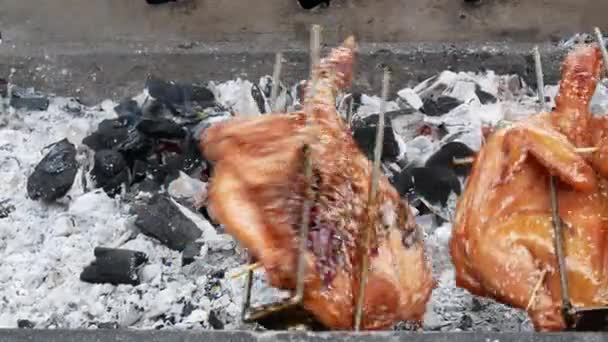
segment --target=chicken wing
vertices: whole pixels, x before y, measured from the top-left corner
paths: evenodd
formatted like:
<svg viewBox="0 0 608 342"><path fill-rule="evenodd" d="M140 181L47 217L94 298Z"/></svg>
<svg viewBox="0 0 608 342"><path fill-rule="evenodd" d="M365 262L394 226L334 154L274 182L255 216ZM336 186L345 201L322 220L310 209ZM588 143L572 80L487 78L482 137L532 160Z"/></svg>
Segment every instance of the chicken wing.
<svg viewBox="0 0 608 342"><path fill-rule="evenodd" d="M351 36L313 71L317 82L308 82L304 104L305 112L274 114L253 118L239 118L217 124L206 131L201 140L201 148L206 157L215 164L208 192L209 212L216 219L262 263L271 286L294 291L296 280L297 242L306 185L303 173L303 145L309 144L312 157L314 198L310 219L311 225L307 243L305 289L303 306L327 327L335 329L352 329L360 259L357 253L362 240L361 232L368 220L366 207L370 184L371 164L359 150L345 122L335 110L337 92L351 83L355 41ZM370 262L370 271L365 296L362 329L378 329L389 327L398 320L420 320L434 285L422 241L409 206L389 183L387 177L381 176L377 203L372 220L376 238Z"/></svg>
<svg viewBox="0 0 608 342"><path fill-rule="evenodd" d="M566 227L564 239L570 296L574 305L583 307L608 304L605 241L608 215L606 178L608 167L606 140L607 127L604 119L592 117L588 107L596 86L602 62L598 45L579 46L567 55L562 66L562 77L555 110L550 113L541 113L493 133L479 152L462 196L457 206L450 251L456 270L456 284L476 295L490 297L518 308L526 309L539 280L544 279L528 311L535 328L542 331L564 329L565 325L561 312L561 299L559 275L553 245L553 232L550 199L549 178L552 174L559 180L557 186L559 213ZM575 149L590 146L600 147L596 153L582 154Z"/></svg>

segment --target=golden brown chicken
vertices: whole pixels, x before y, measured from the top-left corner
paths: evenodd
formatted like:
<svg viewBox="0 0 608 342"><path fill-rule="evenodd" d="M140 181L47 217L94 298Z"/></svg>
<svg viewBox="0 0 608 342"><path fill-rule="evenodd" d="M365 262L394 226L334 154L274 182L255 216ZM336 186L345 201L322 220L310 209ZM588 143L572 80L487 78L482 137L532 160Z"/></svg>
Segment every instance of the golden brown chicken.
<svg viewBox="0 0 608 342"><path fill-rule="evenodd" d="M564 244L570 295L574 305L584 307L608 304L606 236L608 213L607 183L605 178L608 174L608 121L602 117L593 117L589 110L589 104L596 87L602 63L598 45L583 45L569 53L562 66L562 78L554 112L538 114L492 134L478 155L457 208L450 248L456 271L456 284L476 295L490 297L524 310L531 300L535 285L544 279L528 312L537 330L558 330L566 328L561 312L560 282L556 256L554 252L549 177L553 174L557 180L559 214L565 223ZM592 146L600 147L595 153L581 153L575 149Z"/></svg>
<svg viewBox="0 0 608 342"><path fill-rule="evenodd" d="M366 206L370 184L371 164L359 150L345 122L338 114L335 107L337 92L351 83L355 44L352 36L318 65L314 72L318 81L310 84L304 104L305 112L274 114L253 118L238 118L212 126L201 139L201 147L206 157L215 164L209 188L209 212L261 262L272 286L291 290L295 289L298 240L306 184L303 172L303 145L310 144L312 158L314 198L310 218L311 225L307 243L305 292L303 306L329 329L353 329L353 313L358 286L361 234L367 219ZM372 248L368 285L366 289L362 325L363 330L389 327L398 320L421 320L434 283L425 254L422 239L409 206L389 183L386 177L381 176L378 194L378 205L374 219L375 244Z"/></svg>

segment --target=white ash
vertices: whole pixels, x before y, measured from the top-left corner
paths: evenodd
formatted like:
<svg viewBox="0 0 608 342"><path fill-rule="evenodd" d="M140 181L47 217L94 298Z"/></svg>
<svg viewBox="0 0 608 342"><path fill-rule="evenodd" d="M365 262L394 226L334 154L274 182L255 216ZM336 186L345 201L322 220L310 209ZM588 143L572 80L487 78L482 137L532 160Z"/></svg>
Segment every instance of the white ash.
<svg viewBox="0 0 608 342"><path fill-rule="evenodd" d="M46 112L10 110L4 113L0 133L0 200L8 199L16 209L0 222L0 328L15 328L19 319L31 320L37 328L95 328L102 323L116 322L122 327L145 329L210 329L209 317L213 312L230 330L243 327L239 321L245 277L233 279L229 275L240 270L246 262L245 254L231 236L216 230L200 215L180 206L204 232L202 239L205 244L192 264L181 266L181 254L138 232L129 213L129 201L111 198L101 191L84 192L80 173L68 195L51 206L27 199L25 188L27 177L45 153L44 147L66 137L79 148L82 140L104 119L113 118L115 102L108 100L77 113L66 106L71 99L53 97ZM449 223L436 227L427 215L419 218L426 231L428 249L433 262L434 274L439 283L432 296L424 324L424 330L529 331L531 327L524 313L486 299L475 298L466 291L455 287L454 274L447 247L451 231ZM478 148L481 140L480 124L494 123L504 118L522 117L535 112L538 105L532 92L515 76L498 76L490 72L479 75L447 72L440 75L450 85L439 92L446 92L466 102L442 118L452 130L463 130L462 140ZM141 270L142 283L138 286L89 284L79 280L80 272L94 259L93 250L96 246L132 249L146 253L150 261ZM212 88L223 104L241 114L259 115L258 107L251 96L251 82L240 80L218 84ZM407 160L424 159L442 144L422 137L411 140L404 122L403 126L395 125L395 130L405 142L399 144ZM285 293L266 287L263 272L256 271L253 291L254 304L275 301ZM178 197L188 196L205 184L181 177L182 183L169 187L169 192ZM401 93L410 108L420 109L419 97L438 78ZM362 116L380 111L380 101L376 95L363 95L358 115ZM482 105L471 90L470 82L475 82L498 99L498 103ZM591 105L602 113L608 107L608 91L601 85ZM389 103L387 110L396 110L405 102L396 100ZM554 85L546 94L551 98L557 89Z"/></svg>

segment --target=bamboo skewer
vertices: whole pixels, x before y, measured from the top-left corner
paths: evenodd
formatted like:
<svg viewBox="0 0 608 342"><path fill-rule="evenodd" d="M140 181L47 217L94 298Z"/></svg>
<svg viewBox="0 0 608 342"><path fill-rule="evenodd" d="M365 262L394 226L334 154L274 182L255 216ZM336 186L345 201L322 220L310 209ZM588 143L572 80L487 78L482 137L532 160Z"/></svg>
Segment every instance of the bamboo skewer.
<svg viewBox="0 0 608 342"><path fill-rule="evenodd" d="M595 30L596 39L600 48L602 54L604 67L606 72L608 72L608 52L605 46L603 35L599 27L595 27L594 32Z"/></svg>
<svg viewBox="0 0 608 342"><path fill-rule="evenodd" d="M263 266L261 262L255 262L257 263L250 264L246 266L241 270L236 272L231 275L230 276L231 279L239 278L240 277L247 274L248 272L253 271Z"/></svg>
<svg viewBox="0 0 608 342"><path fill-rule="evenodd" d="M540 289L543 283L547 273L547 270L543 270L531 294L531 296L526 308L526 312L530 310L534 304L536 300L538 292Z"/></svg>
<svg viewBox="0 0 608 342"><path fill-rule="evenodd" d="M272 80L273 84L272 85L270 103L270 109L272 113L278 110L276 104L278 95L280 88L280 75L281 73L283 56L281 52L277 52L275 57L275 61Z"/></svg>
<svg viewBox="0 0 608 342"><path fill-rule="evenodd" d="M388 93L390 78L390 72L386 67L384 70L382 88L382 99L378 122L376 129L376 135L373 167L372 171L370 188L368 200L368 218L372 218L371 211L375 209L376 195L379 186L380 162L382 152L385 121L386 104L388 99ZM374 227L374 221L369 221L365 227L364 236L364 247L362 254L361 271L359 281L359 289L356 304L354 321L356 331L360 331L363 312L363 305L365 297L365 289L367 281L369 264L369 256L372 232L371 231Z"/></svg>

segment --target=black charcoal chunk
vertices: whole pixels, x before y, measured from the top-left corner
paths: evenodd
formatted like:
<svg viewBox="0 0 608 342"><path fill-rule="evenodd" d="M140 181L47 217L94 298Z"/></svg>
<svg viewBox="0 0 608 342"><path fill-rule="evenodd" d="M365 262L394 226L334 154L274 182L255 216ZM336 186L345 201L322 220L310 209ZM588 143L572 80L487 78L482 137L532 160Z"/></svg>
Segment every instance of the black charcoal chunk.
<svg viewBox="0 0 608 342"><path fill-rule="evenodd" d="M19 329L31 329L35 328L35 323L29 320L25 319L18 319L17 321L17 325Z"/></svg>
<svg viewBox="0 0 608 342"><path fill-rule="evenodd" d="M440 116L449 113L453 109L461 105L463 102L455 98L448 96L440 96L435 99L430 97L423 100L423 105L421 109L420 108L421 112L429 116Z"/></svg>
<svg viewBox="0 0 608 342"><path fill-rule="evenodd" d="M257 85L253 84L251 91L251 94L257 105L260 113L263 114L267 112L266 105L266 98L261 90Z"/></svg>
<svg viewBox="0 0 608 342"><path fill-rule="evenodd" d="M11 204L10 200L7 199L5 200L0 201L0 218L5 218L9 216L16 209L14 205L12 204Z"/></svg>
<svg viewBox="0 0 608 342"><path fill-rule="evenodd" d="M139 122L136 127L142 133L149 137L159 139L183 139L186 135L186 131L182 127L182 126L173 121L169 119L163 118L153 119L145 119Z"/></svg>
<svg viewBox="0 0 608 342"><path fill-rule="evenodd" d="M128 131L128 135L120 144L116 146L116 150L122 153L126 160L128 161L129 165L133 165L135 160L146 160L148 156L153 150L155 145L153 139L147 137L142 133L135 129L133 129Z"/></svg>
<svg viewBox="0 0 608 342"><path fill-rule="evenodd" d="M7 97L8 95L8 90L9 84L8 86L8 81L2 78L0 78L0 97Z"/></svg>
<svg viewBox="0 0 608 342"><path fill-rule="evenodd" d="M445 144L426 161L425 166L430 167L443 167L452 169L458 176L467 176L471 170L472 164L455 164L453 159L461 159L475 156L475 152L465 144L460 142L450 142Z"/></svg>
<svg viewBox="0 0 608 342"><path fill-rule="evenodd" d="M482 104L490 104L495 103L497 102L497 98L493 95L487 92L483 91L479 85L476 85L476 89L475 92L477 96Z"/></svg>
<svg viewBox="0 0 608 342"><path fill-rule="evenodd" d="M93 170L92 168L91 173L92 177L97 187L102 189L110 196L114 196L120 192L122 184L128 183L129 177L129 171L126 162L121 153L113 150L100 150L95 153Z"/></svg>
<svg viewBox="0 0 608 342"><path fill-rule="evenodd" d="M30 92L14 89L10 101L10 106L17 109L23 109L35 111L43 111L47 109L49 105L49 101L46 97Z"/></svg>
<svg viewBox="0 0 608 342"><path fill-rule="evenodd" d="M330 0L298 0L298 2L303 9L305 9L309 10L321 5L324 7L328 7L330 4Z"/></svg>
<svg viewBox="0 0 608 342"><path fill-rule="evenodd" d="M210 326L214 329L217 330L223 330L224 328L224 323L220 320L218 312L215 310L211 310L209 313L208 321Z"/></svg>
<svg viewBox="0 0 608 342"><path fill-rule="evenodd" d="M444 167L417 167L410 170L413 180L414 189L417 195L423 198L432 204L439 204L445 206L450 195L453 191L456 195L460 195L461 191L461 185L457 175L452 169Z"/></svg>
<svg viewBox="0 0 608 342"><path fill-rule="evenodd" d="M357 144L362 151L370 160L374 160L374 152L376 137L376 129L378 121L378 115L373 115L371 116L364 119L366 120L356 121L353 125L353 136ZM382 160L396 160L400 153L399 146L396 140L395 134L392 127L392 122L389 117L385 117L385 122L383 142Z"/></svg>
<svg viewBox="0 0 608 342"><path fill-rule="evenodd" d="M99 123L97 130L90 135L84 138L82 142L92 149L96 151L104 149L112 149L119 145L127 139L128 135L128 129L126 120L122 118L116 119L107 119Z"/></svg>
<svg viewBox="0 0 608 342"><path fill-rule="evenodd" d="M137 205L135 209L137 216L135 224L143 233L157 239L171 249L179 251L183 251L187 245L197 240L202 234L201 230L197 227L195 223L182 213L180 209L173 203L167 195L163 194L156 194L150 198L148 202L142 205Z"/></svg>
<svg viewBox="0 0 608 342"><path fill-rule="evenodd" d="M114 111L120 116L126 118L129 125L133 125L143 114L141 109L138 104L135 100L129 98L122 101L116 106L114 107Z"/></svg>
<svg viewBox="0 0 608 342"><path fill-rule="evenodd" d="M194 262L196 257L199 256L201 248L202 248L203 244L202 242L194 242L187 244L182 253L182 266L185 266Z"/></svg>
<svg viewBox="0 0 608 342"><path fill-rule="evenodd" d="M78 166L76 159L76 147L65 138L53 145L48 153L35 168L33 173L29 177L27 183L27 192L29 197L34 200L53 201L66 195L72 186L77 172Z"/></svg>
<svg viewBox="0 0 608 342"><path fill-rule="evenodd" d="M109 283L114 285L123 284L138 285L140 282L138 271L142 265L146 263L148 259L146 254L142 252L124 249L117 249L101 247L96 247L94 250L95 260L88 266L84 269L80 276L80 280L85 282L102 284L103 283Z"/></svg>
<svg viewBox="0 0 608 342"><path fill-rule="evenodd" d="M190 84L180 84L173 82L168 82L153 76L147 80L146 86L150 95L169 108L174 115L185 116L195 116L198 112L215 104L215 97L212 91L203 86Z"/></svg>

